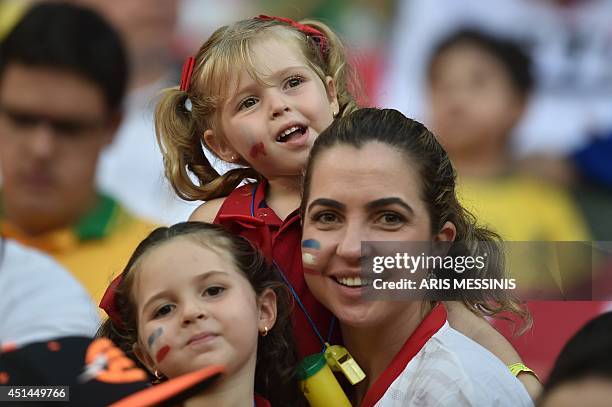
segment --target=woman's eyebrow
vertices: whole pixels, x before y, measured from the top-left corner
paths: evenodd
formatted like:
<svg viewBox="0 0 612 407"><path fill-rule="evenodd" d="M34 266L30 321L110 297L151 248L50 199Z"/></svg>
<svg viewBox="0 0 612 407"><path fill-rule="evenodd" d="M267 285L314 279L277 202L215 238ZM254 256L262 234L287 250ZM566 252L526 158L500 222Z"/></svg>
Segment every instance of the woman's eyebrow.
<svg viewBox="0 0 612 407"><path fill-rule="evenodd" d="M335 200L330 199L326 198L318 198L310 203L308 206L307 210L309 211L315 206L320 206L331 207L340 210L344 210L347 206Z"/></svg>
<svg viewBox="0 0 612 407"><path fill-rule="evenodd" d="M369 210L378 209L378 208L394 204L398 205L404 208L410 215L414 215L414 211L405 201L400 198L396 197L386 197L388 198L383 198L372 201L366 204L366 208Z"/></svg>

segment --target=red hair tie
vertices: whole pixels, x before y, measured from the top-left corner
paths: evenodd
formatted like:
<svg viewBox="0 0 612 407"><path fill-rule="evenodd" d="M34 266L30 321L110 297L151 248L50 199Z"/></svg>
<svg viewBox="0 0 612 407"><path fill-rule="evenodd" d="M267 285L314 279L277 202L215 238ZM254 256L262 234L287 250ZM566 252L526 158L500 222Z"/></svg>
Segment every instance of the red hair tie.
<svg viewBox="0 0 612 407"><path fill-rule="evenodd" d="M319 30L313 27L308 26L297 22L291 19L282 17L270 16L264 15L260 15L254 18L266 21L277 21L285 23L290 25L297 29L303 33L307 36L312 38L316 41L319 46L320 51L321 55L325 56L328 50L328 40L324 34Z"/></svg>
<svg viewBox="0 0 612 407"><path fill-rule="evenodd" d="M123 323L121 317L120 311L116 303L115 294L118 286L122 280L122 274L116 276L107 288L100 302L99 307L105 311L114 325L117 327L123 327Z"/></svg>
<svg viewBox="0 0 612 407"><path fill-rule="evenodd" d="M192 56L190 56L185 59L182 70L179 88L182 91L187 92L189 89L191 78L195 63L195 58Z"/></svg>

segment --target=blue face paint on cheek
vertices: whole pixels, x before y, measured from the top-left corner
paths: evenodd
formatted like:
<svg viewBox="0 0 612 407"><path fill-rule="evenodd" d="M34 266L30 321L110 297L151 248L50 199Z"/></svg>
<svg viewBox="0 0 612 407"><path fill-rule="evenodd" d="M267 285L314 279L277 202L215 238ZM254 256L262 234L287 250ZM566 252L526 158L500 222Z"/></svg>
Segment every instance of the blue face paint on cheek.
<svg viewBox="0 0 612 407"><path fill-rule="evenodd" d="M148 347L151 348L154 343L163 333L163 328L159 327L149 336L147 343L148 343Z"/></svg>
<svg viewBox="0 0 612 407"><path fill-rule="evenodd" d="M316 249L320 249L321 247L320 243L316 240L314 239L307 239L302 242L302 247L305 248Z"/></svg>

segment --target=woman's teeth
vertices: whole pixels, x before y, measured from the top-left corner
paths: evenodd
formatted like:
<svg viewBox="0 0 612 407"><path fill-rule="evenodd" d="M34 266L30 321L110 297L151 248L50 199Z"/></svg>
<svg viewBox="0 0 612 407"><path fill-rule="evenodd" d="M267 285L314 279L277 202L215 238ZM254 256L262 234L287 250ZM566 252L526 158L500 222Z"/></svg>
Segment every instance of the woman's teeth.
<svg viewBox="0 0 612 407"><path fill-rule="evenodd" d="M345 277L341 278L335 278L336 281L342 285L348 286L351 287L361 287L370 284L370 280L368 279L363 278L359 277Z"/></svg>

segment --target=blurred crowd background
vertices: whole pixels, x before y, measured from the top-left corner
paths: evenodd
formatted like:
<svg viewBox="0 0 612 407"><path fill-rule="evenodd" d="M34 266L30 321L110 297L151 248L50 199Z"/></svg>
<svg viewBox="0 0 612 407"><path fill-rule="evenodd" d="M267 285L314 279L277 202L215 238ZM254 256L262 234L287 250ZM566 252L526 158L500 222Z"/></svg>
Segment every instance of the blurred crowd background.
<svg viewBox="0 0 612 407"><path fill-rule="evenodd" d="M458 168L462 198L479 219L499 232L506 241L612 241L612 23L612 0L315 0L303 1L257 0L71 0L95 8L118 30L127 48L130 75L123 110L123 120L112 144L101 153L96 175L98 189L114 197L134 215L152 223L172 223L186 219L198 204L179 201L163 177L163 166L155 138L152 119L155 97L161 88L177 85L184 57L195 53L204 40L219 26L261 14L283 16L298 20L309 17L325 21L343 37L363 85L362 105L396 108L432 128ZM563 344L582 323L611 306L605 301L530 304L535 322L533 329L513 343L530 366L544 377ZM31 2L24 0L0 0L0 37L5 36ZM604 273L612 273L612 264L601 264ZM99 299L100 290L88 289L93 297ZM63 263L69 270L73 263Z"/></svg>

